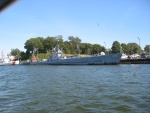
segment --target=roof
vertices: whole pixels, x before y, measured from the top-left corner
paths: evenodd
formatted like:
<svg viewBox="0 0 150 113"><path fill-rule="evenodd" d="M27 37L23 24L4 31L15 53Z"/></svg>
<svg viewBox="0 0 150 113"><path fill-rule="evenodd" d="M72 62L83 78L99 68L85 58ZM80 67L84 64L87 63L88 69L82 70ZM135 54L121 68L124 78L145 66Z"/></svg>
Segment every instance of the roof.
<svg viewBox="0 0 150 113"><path fill-rule="evenodd" d="M19 0L0 0L0 12L2 12L2 11L13 3Z"/></svg>

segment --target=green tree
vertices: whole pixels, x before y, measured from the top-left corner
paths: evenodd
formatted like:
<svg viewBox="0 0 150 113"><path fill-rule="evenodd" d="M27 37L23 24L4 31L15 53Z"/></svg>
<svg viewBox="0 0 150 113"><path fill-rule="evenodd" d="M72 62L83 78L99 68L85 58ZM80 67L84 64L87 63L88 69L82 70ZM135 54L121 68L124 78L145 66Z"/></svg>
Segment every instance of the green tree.
<svg viewBox="0 0 150 113"><path fill-rule="evenodd" d="M32 53L35 49L37 51L39 49L43 49L43 45L41 39L39 38L32 38L28 40L25 42L25 44L24 48L28 50L28 51L32 51Z"/></svg>
<svg viewBox="0 0 150 113"><path fill-rule="evenodd" d="M32 38L28 40L25 42L25 44L24 48L28 50L28 51L32 51L33 53L34 47L34 38Z"/></svg>
<svg viewBox="0 0 150 113"><path fill-rule="evenodd" d="M50 52L50 50L51 50L55 47L58 42L58 40L54 37L52 37L48 36L44 41L44 45L43 43L44 48L48 51L46 52Z"/></svg>
<svg viewBox="0 0 150 113"><path fill-rule="evenodd" d="M25 60L30 59L31 55L29 51L24 52L22 51L21 50L20 56L21 60Z"/></svg>
<svg viewBox="0 0 150 113"><path fill-rule="evenodd" d="M38 53L46 53L46 49L44 47L44 40L46 40L42 37L37 37L36 39L40 41L42 43L42 47L40 44L40 47L38 49Z"/></svg>
<svg viewBox="0 0 150 113"><path fill-rule="evenodd" d="M21 51L17 48L15 49L11 49L11 50L10 54L16 57L14 58L16 59L20 58L20 55Z"/></svg>
<svg viewBox="0 0 150 113"><path fill-rule="evenodd" d="M86 50L86 54L90 55L92 51L92 44L88 43L86 43L85 46Z"/></svg>
<svg viewBox="0 0 150 113"><path fill-rule="evenodd" d="M69 36L68 38L71 43L80 44L81 43L81 39L80 39L77 37Z"/></svg>
<svg viewBox="0 0 150 113"><path fill-rule="evenodd" d="M15 49L11 49L11 55L15 56L19 54L20 54L20 50L17 48Z"/></svg>
<svg viewBox="0 0 150 113"><path fill-rule="evenodd" d="M87 52L86 43L82 43L80 46L81 55L82 54L86 54Z"/></svg>
<svg viewBox="0 0 150 113"><path fill-rule="evenodd" d="M44 42L43 38L39 37L37 38L32 38L26 41L24 48L28 50L26 51L32 51L33 54L32 54L34 58L35 53L36 55L37 60L38 58L38 50L40 50L44 49L43 46L43 40Z"/></svg>
<svg viewBox="0 0 150 113"><path fill-rule="evenodd" d="M130 55L135 54L140 52L140 48L138 44L136 43L129 43L127 44L128 48L128 53L132 54Z"/></svg>
<svg viewBox="0 0 150 113"><path fill-rule="evenodd" d="M65 46L63 48L63 52L67 54L70 54L71 52L70 46L70 42L66 41L64 43Z"/></svg>
<svg viewBox="0 0 150 113"><path fill-rule="evenodd" d="M69 36L68 39L70 43L68 44L70 44L70 48L71 54L75 54L79 53L80 49L81 39L80 39L77 37Z"/></svg>
<svg viewBox="0 0 150 113"><path fill-rule="evenodd" d="M33 45L34 43L34 48L36 48L36 50L41 49L43 49L43 42L41 41L44 41L40 39L42 38L35 38L34 42Z"/></svg>
<svg viewBox="0 0 150 113"><path fill-rule="evenodd" d="M100 54L100 53L102 50L101 46L98 44L93 44L92 47L92 54Z"/></svg>
<svg viewBox="0 0 150 113"><path fill-rule="evenodd" d="M118 41L114 41L112 45L112 49L111 47L112 51L112 53L119 53L120 51L120 43Z"/></svg>
<svg viewBox="0 0 150 113"><path fill-rule="evenodd" d="M150 45L146 45L144 48L144 49L146 53L150 53Z"/></svg>
<svg viewBox="0 0 150 113"><path fill-rule="evenodd" d="M126 54L129 54L129 50L127 44L123 43L121 44L122 50L122 52Z"/></svg>
<svg viewBox="0 0 150 113"><path fill-rule="evenodd" d="M69 42L69 47L71 55L72 54L76 54L77 46L76 44Z"/></svg>

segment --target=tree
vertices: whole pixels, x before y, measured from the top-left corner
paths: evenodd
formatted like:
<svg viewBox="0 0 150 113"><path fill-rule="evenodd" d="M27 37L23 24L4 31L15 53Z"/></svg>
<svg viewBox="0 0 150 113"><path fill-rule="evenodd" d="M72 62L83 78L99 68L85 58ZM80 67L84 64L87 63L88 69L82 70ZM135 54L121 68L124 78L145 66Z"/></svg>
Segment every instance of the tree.
<svg viewBox="0 0 150 113"><path fill-rule="evenodd" d="M63 52L67 54L71 53L70 52L69 42L67 41L65 41L64 44L65 46L63 48Z"/></svg>
<svg viewBox="0 0 150 113"><path fill-rule="evenodd" d="M98 44L93 44L92 47L92 54L99 54L101 51L102 50L100 45Z"/></svg>
<svg viewBox="0 0 150 113"><path fill-rule="evenodd" d="M85 46L86 48L86 54L90 55L92 51L92 44L88 43L87 42Z"/></svg>
<svg viewBox="0 0 150 113"><path fill-rule="evenodd" d="M144 48L144 49L146 53L150 53L150 45L146 45Z"/></svg>
<svg viewBox="0 0 150 113"><path fill-rule="evenodd" d="M43 45L44 45L44 38L42 37L37 37L36 39L40 41L42 43L42 47L40 44L40 47L38 49L38 53L45 53L46 51L46 50Z"/></svg>
<svg viewBox="0 0 150 113"><path fill-rule="evenodd" d="M11 49L11 55L15 56L19 54L20 54L20 50L17 48L15 49Z"/></svg>
<svg viewBox="0 0 150 113"><path fill-rule="evenodd" d="M112 51L112 53L119 53L120 51L120 43L118 41L114 41L112 45L112 49L111 47Z"/></svg>
<svg viewBox="0 0 150 113"><path fill-rule="evenodd" d="M87 54L87 48L88 50L87 45L86 43L82 43L80 46L80 50L81 52L79 53L83 54Z"/></svg>
<svg viewBox="0 0 150 113"><path fill-rule="evenodd" d="M44 47L47 51L48 52L53 49L56 45L58 41L55 37L52 37L48 36L44 41L43 47L44 45Z"/></svg>
<svg viewBox="0 0 150 113"><path fill-rule="evenodd" d="M70 43L70 49L72 54L74 54L78 52L79 54L80 49L81 39L80 39L77 37L69 36L68 39Z"/></svg>
<svg viewBox="0 0 150 113"><path fill-rule="evenodd" d="M79 43L81 43L81 39L80 39L77 37L69 36L68 38L71 43L81 44Z"/></svg>
<svg viewBox="0 0 150 113"><path fill-rule="evenodd" d="M124 43L121 44L122 50L122 52L128 54L129 54L129 50L127 45Z"/></svg>
<svg viewBox="0 0 150 113"><path fill-rule="evenodd" d="M24 52L22 51L21 50L20 56L21 60L25 60L30 58L31 56L29 51Z"/></svg>
<svg viewBox="0 0 150 113"><path fill-rule="evenodd" d="M39 38L32 38L28 40L27 40L25 44L24 48L28 50L29 51L33 51L31 52L35 51L33 50L38 51L38 49L43 49L43 44L41 40L43 39Z"/></svg>
<svg viewBox="0 0 150 113"><path fill-rule="evenodd" d="M138 44L136 43L129 43L127 44L128 48L128 53L132 54L130 55L135 54L140 52L140 48Z"/></svg>
<svg viewBox="0 0 150 113"><path fill-rule="evenodd" d="M15 56L15 59L19 58L20 56L21 51L17 48L15 49L11 49L11 53L10 51L11 55Z"/></svg>

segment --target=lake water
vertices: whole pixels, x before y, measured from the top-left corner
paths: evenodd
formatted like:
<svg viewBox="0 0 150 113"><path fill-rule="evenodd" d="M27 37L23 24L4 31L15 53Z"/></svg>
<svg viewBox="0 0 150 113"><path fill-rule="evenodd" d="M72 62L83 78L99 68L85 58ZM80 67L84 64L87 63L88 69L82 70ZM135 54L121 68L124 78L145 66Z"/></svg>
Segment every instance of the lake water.
<svg viewBox="0 0 150 113"><path fill-rule="evenodd" d="M0 66L0 112L3 113L122 113L126 112L131 113L150 113L150 64L142 65L135 64L137 65L109 65L83 66L49 66L32 66L28 65L8 66Z"/></svg>

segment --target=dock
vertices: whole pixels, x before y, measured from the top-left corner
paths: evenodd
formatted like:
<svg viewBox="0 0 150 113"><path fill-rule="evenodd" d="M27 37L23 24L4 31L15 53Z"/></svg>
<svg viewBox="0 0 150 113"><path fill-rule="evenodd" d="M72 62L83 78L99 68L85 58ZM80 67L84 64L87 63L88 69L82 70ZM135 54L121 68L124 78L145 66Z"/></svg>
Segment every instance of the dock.
<svg viewBox="0 0 150 113"><path fill-rule="evenodd" d="M136 58L132 59L122 59L120 60L120 64L150 64L150 58Z"/></svg>

